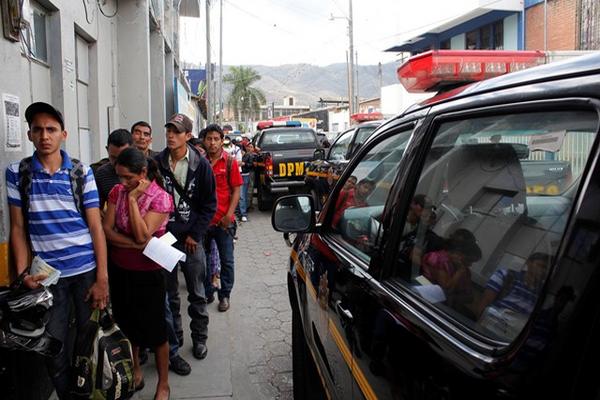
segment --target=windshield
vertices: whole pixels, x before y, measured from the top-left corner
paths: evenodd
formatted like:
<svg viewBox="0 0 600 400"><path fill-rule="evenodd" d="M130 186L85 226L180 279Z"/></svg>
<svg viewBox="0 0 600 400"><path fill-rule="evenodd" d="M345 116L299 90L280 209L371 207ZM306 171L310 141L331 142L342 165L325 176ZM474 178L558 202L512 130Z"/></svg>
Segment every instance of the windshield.
<svg viewBox="0 0 600 400"><path fill-rule="evenodd" d="M301 130L289 129L283 130L267 131L263 134L259 144L259 147L264 150L274 149L297 148L312 148L316 147L315 136L314 131L305 129Z"/></svg>
<svg viewBox="0 0 600 400"><path fill-rule="evenodd" d="M374 132L377 127L375 126L369 126L367 127L359 128L357 135L356 134L355 144L360 145L362 145L370 135Z"/></svg>

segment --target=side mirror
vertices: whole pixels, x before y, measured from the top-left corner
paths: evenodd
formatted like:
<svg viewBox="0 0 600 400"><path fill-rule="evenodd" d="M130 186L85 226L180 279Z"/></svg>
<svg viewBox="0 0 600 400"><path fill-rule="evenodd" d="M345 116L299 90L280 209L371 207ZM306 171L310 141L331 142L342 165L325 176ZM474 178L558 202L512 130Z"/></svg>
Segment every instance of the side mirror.
<svg viewBox="0 0 600 400"><path fill-rule="evenodd" d="M313 156L314 160L321 160L325 159L325 151L323 148L319 148L314 151Z"/></svg>
<svg viewBox="0 0 600 400"><path fill-rule="evenodd" d="M300 232L306 232L311 230L315 225L315 220L314 205L312 196L306 195L292 195L279 198L274 205L271 222L273 227L276 231L287 233Z"/></svg>

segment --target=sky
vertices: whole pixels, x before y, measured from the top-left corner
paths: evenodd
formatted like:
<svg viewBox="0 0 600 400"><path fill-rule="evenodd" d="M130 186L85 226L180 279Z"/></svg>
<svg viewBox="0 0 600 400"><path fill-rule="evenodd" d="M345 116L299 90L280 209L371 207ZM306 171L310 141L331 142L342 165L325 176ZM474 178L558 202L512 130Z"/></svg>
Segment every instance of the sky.
<svg viewBox="0 0 600 400"><path fill-rule="evenodd" d="M223 65L264 65L275 66L285 64L305 63L323 66L335 63L345 63L349 45L348 32L349 0L223 0ZM360 65L373 65L397 60L397 54L382 51L429 28L449 20L473 8L480 0L352 0L353 13L354 47ZM183 60L204 65L206 61L206 17L204 0L201 4L201 18L180 18L180 55ZM211 0L211 61L219 63L219 0Z"/></svg>

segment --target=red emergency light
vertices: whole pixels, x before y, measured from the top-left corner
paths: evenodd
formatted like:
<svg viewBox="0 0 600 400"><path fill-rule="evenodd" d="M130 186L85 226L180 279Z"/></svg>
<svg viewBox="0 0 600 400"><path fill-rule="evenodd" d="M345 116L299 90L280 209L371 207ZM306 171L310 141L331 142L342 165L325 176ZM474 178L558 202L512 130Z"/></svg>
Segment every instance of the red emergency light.
<svg viewBox="0 0 600 400"><path fill-rule="evenodd" d="M373 112L375 113L356 113L351 115L350 118L353 121L357 122L357 123L369 121L374 121L383 119L383 115L382 114L378 112Z"/></svg>
<svg viewBox="0 0 600 400"><path fill-rule="evenodd" d="M396 70L398 78L407 91L412 93L432 91L437 91L445 88L482 80L512 72L540 65L545 63L545 53L538 51L464 50L432 50L413 56Z"/></svg>

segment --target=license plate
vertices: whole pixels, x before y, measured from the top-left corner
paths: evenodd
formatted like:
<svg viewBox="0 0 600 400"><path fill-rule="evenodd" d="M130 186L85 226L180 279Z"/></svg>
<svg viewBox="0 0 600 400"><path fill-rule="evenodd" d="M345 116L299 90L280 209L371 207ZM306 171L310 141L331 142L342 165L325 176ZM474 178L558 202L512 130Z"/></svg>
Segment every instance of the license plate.
<svg viewBox="0 0 600 400"><path fill-rule="evenodd" d="M304 169L305 165L304 162L282 162L278 164L279 172L279 177L294 176L300 176L304 175Z"/></svg>

